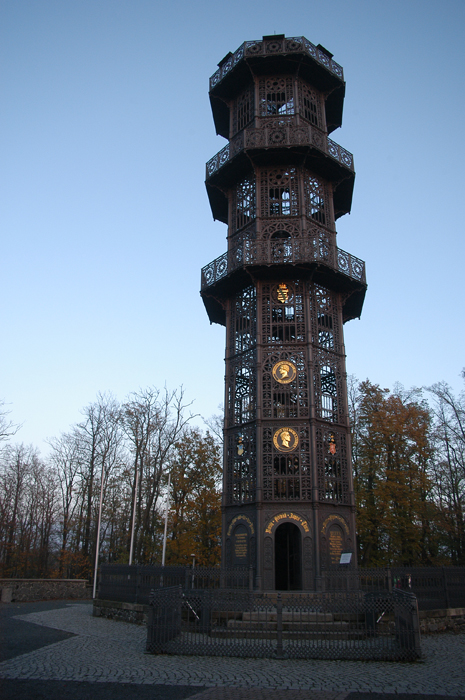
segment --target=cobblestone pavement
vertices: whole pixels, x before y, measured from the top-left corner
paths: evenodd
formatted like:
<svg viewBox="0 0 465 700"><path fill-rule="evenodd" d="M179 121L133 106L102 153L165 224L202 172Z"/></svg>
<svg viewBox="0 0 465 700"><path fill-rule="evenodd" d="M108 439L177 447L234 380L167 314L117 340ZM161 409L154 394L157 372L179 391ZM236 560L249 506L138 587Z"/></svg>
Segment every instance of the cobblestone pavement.
<svg viewBox="0 0 465 700"><path fill-rule="evenodd" d="M154 685L199 687L199 692L191 697L197 700L244 700L251 697L255 700L279 700L283 695L274 691L294 690L285 694L286 700L341 700L351 691L378 693L400 693L430 695L465 696L465 635L443 635L424 637L422 641L423 660L415 663L359 662L349 661L240 659L221 657L154 656L144 654L146 631L144 627L92 617L92 605L81 603L15 617L20 620L76 635L0 663L0 678ZM255 688L253 694L244 691Z"/></svg>

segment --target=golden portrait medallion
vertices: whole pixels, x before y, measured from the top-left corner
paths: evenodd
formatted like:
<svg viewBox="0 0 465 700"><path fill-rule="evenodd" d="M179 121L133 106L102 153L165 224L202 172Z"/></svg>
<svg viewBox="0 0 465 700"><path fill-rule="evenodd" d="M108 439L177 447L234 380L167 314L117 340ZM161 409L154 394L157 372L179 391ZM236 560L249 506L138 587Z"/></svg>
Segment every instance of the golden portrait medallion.
<svg viewBox="0 0 465 700"><path fill-rule="evenodd" d="M272 375L275 380L281 384L287 384L293 381L296 377L297 373L297 369L294 363L290 361L279 361L273 366L272 371Z"/></svg>
<svg viewBox="0 0 465 700"><path fill-rule="evenodd" d="M273 442L277 450L281 452L291 452L297 448L299 442L299 438L297 432L291 428L285 427L277 430L274 434L273 438Z"/></svg>

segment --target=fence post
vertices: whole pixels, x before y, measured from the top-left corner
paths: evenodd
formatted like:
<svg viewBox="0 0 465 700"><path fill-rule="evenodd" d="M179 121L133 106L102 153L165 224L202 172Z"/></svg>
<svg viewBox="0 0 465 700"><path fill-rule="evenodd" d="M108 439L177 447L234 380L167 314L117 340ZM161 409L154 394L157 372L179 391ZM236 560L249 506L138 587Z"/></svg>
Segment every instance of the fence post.
<svg viewBox="0 0 465 700"><path fill-rule="evenodd" d="M421 658L421 645L420 626L419 621L418 602L415 596L415 600L413 604L412 618L412 622L414 642L414 646L415 654L417 658Z"/></svg>
<svg viewBox="0 0 465 700"><path fill-rule="evenodd" d="M282 609L282 597L280 591L277 595L277 643L276 656L281 659L283 655L283 632Z"/></svg>
<svg viewBox="0 0 465 700"><path fill-rule="evenodd" d="M249 591L253 591L254 588L253 583L253 565L250 565L249 570Z"/></svg>
<svg viewBox="0 0 465 700"><path fill-rule="evenodd" d="M447 578L446 567L442 567L443 578L444 596L445 598L446 608L450 607L448 590L447 583Z"/></svg>
<svg viewBox="0 0 465 700"><path fill-rule="evenodd" d="M187 568L185 568L185 583L184 587L186 591L188 590L189 586L189 569Z"/></svg>
<svg viewBox="0 0 465 700"><path fill-rule="evenodd" d="M140 566L136 565L136 578L135 597L135 601L134 601L137 605L138 601L140 585L140 576L139 567Z"/></svg>
<svg viewBox="0 0 465 700"><path fill-rule="evenodd" d="M387 576L388 592L391 593L392 593L392 572L390 568L388 568L387 571Z"/></svg>

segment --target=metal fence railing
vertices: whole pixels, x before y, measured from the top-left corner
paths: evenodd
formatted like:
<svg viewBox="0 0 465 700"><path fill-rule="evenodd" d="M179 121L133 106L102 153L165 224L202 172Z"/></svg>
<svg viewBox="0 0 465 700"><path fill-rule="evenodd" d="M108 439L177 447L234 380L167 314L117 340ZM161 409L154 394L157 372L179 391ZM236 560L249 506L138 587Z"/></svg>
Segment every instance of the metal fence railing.
<svg viewBox="0 0 465 700"><path fill-rule="evenodd" d="M392 568L334 570L323 572L322 576L317 588L327 592L390 593L395 590L402 590L413 594L417 597L419 609L424 610L465 607L465 567L397 567ZM108 564L101 566L98 593L99 599L148 604L151 590L181 585L184 590L222 589L245 590L254 590L254 571L250 568L237 568L233 569L148 566Z"/></svg>
<svg viewBox="0 0 465 700"><path fill-rule="evenodd" d="M235 568L230 570L217 568L192 567L127 565L113 564L101 565L98 592L98 599L148 604L151 590L161 588L180 586L184 589L221 589L247 590L253 588L253 568Z"/></svg>
<svg viewBox="0 0 465 700"><path fill-rule="evenodd" d="M212 589L194 590L178 586L153 590L150 599L150 613L147 632L147 651L153 653L246 657L395 660L415 660L421 656L417 601L413 594L398 590L388 593L364 593L360 591L305 594L277 593L267 594L249 591Z"/></svg>

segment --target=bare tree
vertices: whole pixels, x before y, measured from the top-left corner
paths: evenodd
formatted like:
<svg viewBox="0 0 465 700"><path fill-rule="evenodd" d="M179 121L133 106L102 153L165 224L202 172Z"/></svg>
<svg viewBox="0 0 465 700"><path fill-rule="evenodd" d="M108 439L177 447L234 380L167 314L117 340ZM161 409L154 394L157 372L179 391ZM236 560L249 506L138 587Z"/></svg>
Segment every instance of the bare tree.
<svg viewBox="0 0 465 700"><path fill-rule="evenodd" d="M154 556L154 537L158 517L157 506L161 491L163 474L167 467L168 459L176 441L181 434L183 429L192 416L185 417L185 412L189 405L184 403L184 392L182 388L171 392L165 388L163 392L155 388L150 388L132 393L122 407L122 418L123 428L128 440L133 463L132 508L131 528L134 532L134 549L135 557L138 562L151 562Z"/></svg>
<svg viewBox="0 0 465 700"><path fill-rule="evenodd" d="M12 421L7 418L10 412L6 409L6 405L4 401L0 399L0 441L5 441L12 437L17 433L21 426L13 423Z"/></svg>
<svg viewBox="0 0 465 700"><path fill-rule="evenodd" d="M0 558L4 576L43 576L49 571L51 553L51 537L57 514L57 481L54 473L43 464L34 448L22 445L8 446L3 450L0 466Z"/></svg>
<svg viewBox="0 0 465 700"><path fill-rule="evenodd" d="M433 398L433 408L435 419L435 443L436 447L435 474L435 494L443 519L443 529L446 534L445 541L446 550L453 563L465 565L465 391L456 397L449 386L442 381L429 388Z"/></svg>

